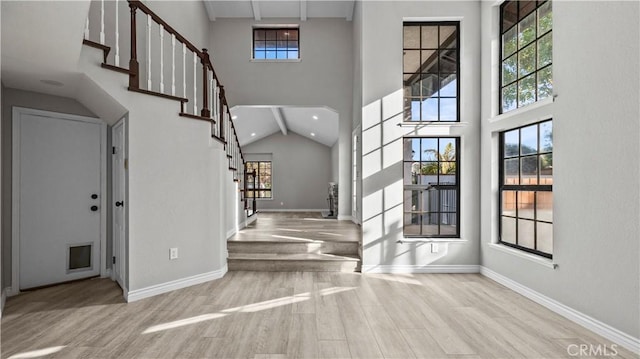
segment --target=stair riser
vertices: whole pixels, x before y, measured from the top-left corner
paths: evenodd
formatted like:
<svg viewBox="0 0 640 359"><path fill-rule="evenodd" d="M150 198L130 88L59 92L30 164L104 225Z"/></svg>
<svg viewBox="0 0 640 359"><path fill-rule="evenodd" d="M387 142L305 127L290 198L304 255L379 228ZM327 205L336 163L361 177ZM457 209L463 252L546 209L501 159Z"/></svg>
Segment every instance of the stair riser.
<svg viewBox="0 0 640 359"><path fill-rule="evenodd" d="M307 261L299 260L255 260L233 259L228 259L228 269L231 271L275 271L290 272L294 271L317 272L356 272L360 271L360 267L359 262L353 261Z"/></svg>
<svg viewBox="0 0 640 359"><path fill-rule="evenodd" d="M358 242L334 242L312 243L288 243L268 242L262 243L250 242L246 243L242 242L229 241L227 244L227 249L229 253L284 253L288 254L293 253L315 253L319 254L358 255Z"/></svg>

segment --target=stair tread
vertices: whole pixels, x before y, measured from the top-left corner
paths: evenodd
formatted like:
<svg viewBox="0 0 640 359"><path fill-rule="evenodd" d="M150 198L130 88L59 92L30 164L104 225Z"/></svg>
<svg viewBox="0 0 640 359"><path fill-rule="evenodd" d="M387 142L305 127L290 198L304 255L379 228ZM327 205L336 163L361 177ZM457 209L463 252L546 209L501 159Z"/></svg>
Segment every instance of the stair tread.
<svg viewBox="0 0 640 359"><path fill-rule="evenodd" d="M357 244L359 240L355 239L352 240L348 239L335 239L331 238L323 239L302 239L304 238L296 239L275 239L271 237L260 238L252 237L247 239L239 238L237 236L227 240L227 243L266 244L311 244L315 243L320 244L329 242L334 243Z"/></svg>
<svg viewBox="0 0 640 359"><path fill-rule="evenodd" d="M325 254L309 253L229 253L228 258L230 260L252 260L275 261L294 261L298 260L311 261L346 261L357 262L361 260L358 257L346 255Z"/></svg>

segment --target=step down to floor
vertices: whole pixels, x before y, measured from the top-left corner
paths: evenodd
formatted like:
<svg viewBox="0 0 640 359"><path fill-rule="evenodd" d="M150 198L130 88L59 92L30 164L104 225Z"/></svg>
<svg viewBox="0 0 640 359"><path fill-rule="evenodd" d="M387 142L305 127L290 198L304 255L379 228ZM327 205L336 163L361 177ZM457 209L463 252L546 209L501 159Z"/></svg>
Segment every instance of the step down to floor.
<svg viewBox="0 0 640 359"><path fill-rule="evenodd" d="M259 240L229 240L227 243L227 248L230 253L240 254L245 253L263 253L296 254L308 254L306 253L318 254L329 253L339 255L355 256L358 252L359 243L354 241L350 242L327 241L321 240L297 241L281 241Z"/></svg>
<svg viewBox="0 0 640 359"><path fill-rule="evenodd" d="M360 260L354 256L328 254L306 253L229 253L228 262L228 269L232 271L303 271L354 272L360 270Z"/></svg>

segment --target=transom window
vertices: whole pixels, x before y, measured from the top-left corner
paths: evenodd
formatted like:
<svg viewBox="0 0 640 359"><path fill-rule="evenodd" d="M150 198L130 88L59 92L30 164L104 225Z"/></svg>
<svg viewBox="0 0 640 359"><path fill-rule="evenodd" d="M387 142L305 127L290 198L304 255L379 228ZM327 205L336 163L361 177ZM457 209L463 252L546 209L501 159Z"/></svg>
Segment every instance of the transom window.
<svg viewBox="0 0 640 359"><path fill-rule="evenodd" d="M246 198L253 198L255 193L255 198L272 198L272 161L246 161L246 169L247 173L255 171L255 187L253 181L247 181L247 188L248 190L246 194Z"/></svg>
<svg viewBox="0 0 640 359"><path fill-rule="evenodd" d="M260 60L275 60L296 59L300 59L299 42L299 28L253 28L253 58Z"/></svg>
<svg viewBox="0 0 640 359"><path fill-rule="evenodd" d="M403 32L403 76L404 98L404 121L420 121L424 122L443 121L459 121L459 49L459 22L431 22L427 23L404 23Z"/></svg>
<svg viewBox="0 0 640 359"><path fill-rule="evenodd" d="M518 108L548 97L552 95L553 82L552 73L552 2L548 1L507 1L501 5L501 77L500 108L502 113Z"/></svg>
<svg viewBox="0 0 640 359"><path fill-rule="evenodd" d="M459 162L459 138L447 137L412 137L405 138L403 143L404 153L403 167L404 171L404 237L459 237Z"/></svg>
<svg viewBox="0 0 640 359"><path fill-rule="evenodd" d="M551 258L553 251L553 195L552 191L553 175L553 142L552 121L548 120L501 133L500 138L500 243L546 257Z"/></svg>

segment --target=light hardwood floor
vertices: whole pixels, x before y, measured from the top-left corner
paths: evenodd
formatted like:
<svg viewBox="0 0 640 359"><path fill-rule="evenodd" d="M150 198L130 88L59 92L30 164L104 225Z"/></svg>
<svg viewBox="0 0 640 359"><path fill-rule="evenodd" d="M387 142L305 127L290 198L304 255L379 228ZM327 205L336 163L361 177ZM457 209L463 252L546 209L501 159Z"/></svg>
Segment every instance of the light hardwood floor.
<svg viewBox="0 0 640 359"><path fill-rule="evenodd" d="M2 358L38 351L50 349L52 358L333 358L570 358L567 350L570 345L591 344L611 347L612 343L553 313L525 298L480 275L464 274L377 275L354 273L315 272L229 272L224 278L129 304L124 303L118 286L108 279L97 279L67 284L26 293L8 300L1 323ZM638 357L618 346L618 358Z"/></svg>

